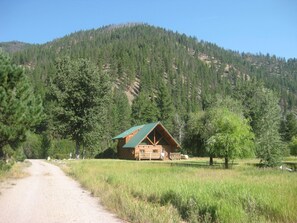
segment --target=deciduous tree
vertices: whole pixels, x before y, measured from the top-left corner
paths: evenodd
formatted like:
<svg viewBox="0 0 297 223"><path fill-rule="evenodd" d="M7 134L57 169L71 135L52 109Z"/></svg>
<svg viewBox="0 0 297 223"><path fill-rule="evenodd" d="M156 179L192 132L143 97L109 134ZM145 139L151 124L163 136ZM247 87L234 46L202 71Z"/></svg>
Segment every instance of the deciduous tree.
<svg viewBox="0 0 297 223"><path fill-rule="evenodd" d="M189 143L194 145L201 150L206 150L206 151L210 157L210 164L212 164L212 157L220 157L225 159L225 167L229 168L229 161L235 158L245 157L253 154L254 145L253 143L254 135L251 130L248 120L244 118L241 106L238 101L236 101L229 97L224 98L217 96L216 100L204 111L197 112L190 114L187 126L187 132Z"/></svg>
<svg viewBox="0 0 297 223"><path fill-rule="evenodd" d="M259 89L255 92L255 96L258 100L258 102L254 109L255 118L254 121L254 130L256 137L256 152L262 163L267 166L273 166L277 165L280 161L283 154L282 148L284 148L282 143L281 138L279 131L280 123L280 115L281 111L278 103L278 99L272 91L265 88L261 88L263 89Z"/></svg>
<svg viewBox="0 0 297 223"><path fill-rule="evenodd" d="M209 117L208 124L213 131L213 133L207 141L207 147L210 154L214 154L215 156L224 158L225 162L225 168L229 168L229 161L235 158L241 158L253 155L253 143L254 135L251 130L248 120L241 116L231 111L226 108L222 107L223 108L214 108L209 111Z"/></svg>
<svg viewBox="0 0 297 223"><path fill-rule="evenodd" d="M55 126L57 131L66 137L69 136L76 142L76 155L79 157L81 145L85 148L91 147L97 144L101 140L106 140L104 136L104 127L107 122L107 117L108 109L107 105L110 98L110 86L108 78L104 73L99 73L97 67L89 61L85 59L82 59L71 61L69 57L65 57L65 58L58 60L56 64L56 74L51 84L52 94L55 104L53 111L56 124Z"/></svg>

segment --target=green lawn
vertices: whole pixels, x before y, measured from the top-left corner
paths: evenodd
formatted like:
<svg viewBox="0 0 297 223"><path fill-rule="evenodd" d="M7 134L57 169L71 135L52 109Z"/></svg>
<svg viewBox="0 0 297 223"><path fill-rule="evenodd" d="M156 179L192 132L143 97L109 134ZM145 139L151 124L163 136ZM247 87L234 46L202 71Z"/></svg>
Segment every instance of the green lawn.
<svg viewBox="0 0 297 223"><path fill-rule="evenodd" d="M190 222L297 222L297 172L282 171L278 169L259 169L254 166L255 161L251 160L246 164L242 161L229 170L221 169L220 165L209 169L206 159L198 159L189 161L167 162L159 162L108 160L98 160L68 161L65 170L96 196L99 196L104 205L109 209L115 212L122 218L132 222L179 222L183 221Z"/></svg>

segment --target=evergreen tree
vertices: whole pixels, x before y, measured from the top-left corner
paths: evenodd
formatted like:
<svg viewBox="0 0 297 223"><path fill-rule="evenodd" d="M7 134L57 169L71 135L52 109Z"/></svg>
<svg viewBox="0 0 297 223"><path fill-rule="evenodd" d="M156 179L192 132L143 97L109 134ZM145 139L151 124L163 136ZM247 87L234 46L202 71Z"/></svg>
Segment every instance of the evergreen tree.
<svg viewBox="0 0 297 223"><path fill-rule="evenodd" d="M160 120L170 133L171 132L173 131L174 117L174 108L173 103L171 99L171 97L164 83L161 83L160 87L159 88L157 99L157 104L160 114Z"/></svg>
<svg viewBox="0 0 297 223"><path fill-rule="evenodd" d="M190 113L187 124L186 133L186 137L183 144L188 148L190 149L190 153L197 156L203 156L208 155L208 154L206 150L206 140L210 137L211 133L210 134L210 129L206 128L207 114L207 112L203 111L198 111L194 113Z"/></svg>
<svg viewBox="0 0 297 223"><path fill-rule="evenodd" d="M154 122L158 121L159 113L155 100L153 96L143 91L142 91L134 101L133 100L132 107L132 122L134 125L137 124L141 124Z"/></svg>
<svg viewBox="0 0 297 223"><path fill-rule="evenodd" d="M37 125L42 120L43 109L40 97L34 95L34 93L23 71L23 69L13 64L10 59L0 51L0 158L4 155L2 149L5 145L9 145L13 148L17 147L18 143L24 141L26 137L26 132L31 128Z"/></svg>
<svg viewBox="0 0 297 223"><path fill-rule="evenodd" d="M289 142L289 140L290 142L293 136L297 136L297 120L295 115L292 112L286 115L286 119L284 125L285 123L285 130L284 137L285 141Z"/></svg>
<svg viewBox="0 0 297 223"><path fill-rule="evenodd" d="M293 136L290 143L288 145L289 151L290 149L290 154L294 156L297 156L297 137L295 136Z"/></svg>
<svg viewBox="0 0 297 223"><path fill-rule="evenodd" d="M179 143L183 142L183 140L185 136L185 121L183 117L182 117L177 113L175 113L174 118L174 126L172 134L173 134L174 138L178 139Z"/></svg>
<svg viewBox="0 0 297 223"><path fill-rule="evenodd" d="M81 145L84 149L97 145L100 140L107 141L104 127L107 125L108 110L107 105L110 98L110 86L108 78L105 74L99 73L96 67L89 61L84 59L80 59L72 62L69 57L65 57L65 58L58 60L56 66L57 71L51 85L52 92L52 97L56 103L53 109L56 124L55 125L56 130L65 137L69 136L76 142L76 155L79 157Z"/></svg>
<svg viewBox="0 0 297 223"><path fill-rule="evenodd" d="M124 92L121 91L116 89L114 92L113 97L113 102L111 105L110 113L111 115L111 120L113 128L112 136L114 136L126 130L130 127L131 127L131 108L129 104L128 99Z"/></svg>

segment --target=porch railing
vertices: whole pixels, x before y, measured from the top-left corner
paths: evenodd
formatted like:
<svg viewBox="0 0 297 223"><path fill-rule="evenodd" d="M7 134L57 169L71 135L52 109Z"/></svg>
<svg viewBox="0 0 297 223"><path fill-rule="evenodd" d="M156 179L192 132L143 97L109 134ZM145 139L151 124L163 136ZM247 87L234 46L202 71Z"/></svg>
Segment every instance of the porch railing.
<svg viewBox="0 0 297 223"><path fill-rule="evenodd" d="M139 160L144 160L144 159L148 160L157 159L161 159L161 153L147 152L143 152L145 153L139 153Z"/></svg>

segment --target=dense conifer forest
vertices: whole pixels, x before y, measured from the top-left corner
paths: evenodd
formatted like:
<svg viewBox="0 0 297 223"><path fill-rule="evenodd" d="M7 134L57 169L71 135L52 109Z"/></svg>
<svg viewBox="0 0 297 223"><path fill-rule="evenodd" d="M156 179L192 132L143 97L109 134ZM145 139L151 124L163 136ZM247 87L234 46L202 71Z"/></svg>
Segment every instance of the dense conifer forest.
<svg viewBox="0 0 297 223"><path fill-rule="evenodd" d="M44 44L36 45L22 45L16 49L7 43L0 46L9 53L13 63L22 67L31 84L35 94L42 98L44 114L43 119L40 123L30 128L27 134L27 141L23 144L25 155L33 158L51 156L58 158L67 158L76 148L80 147L81 154L90 157L101 156L103 151L107 149L109 155L113 155L115 145L110 139L133 125L160 120L181 144L186 154L219 156L207 149L211 144L211 131L201 131L214 121L209 116L217 110L232 117L237 116L250 126L253 142L255 142L254 154L270 166L277 162L282 155L294 154L296 141L291 140L297 133L296 109L297 105L297 59L285 59L270 55L243 53L226 50L214 44L183 34L144 24L106 25L98 29L77 32ZM72 92L73 100L68 107L63 93L66 88L75 88ZM76 86L70 76L74 73L78 75L76 82L84 85L84 89L94 90L75 92ZM73 134L77 129L69 124L73 117L80 125L85 127L84 131ZM87 102L91 112L82 116L83 111L72 108L74 103L76 107L85 106ZM86 81L79 81L79 75L88 78L102 88L96 89ZM102 100L91 100L90 92L100 96ZM95 112L93 108L100 109L100 112ZM223 106L228 112L222 110ZM99 76L95 79L92 75ZM275 155L267 157L271 153Z"/></svg>

